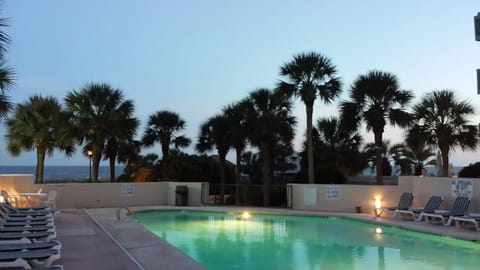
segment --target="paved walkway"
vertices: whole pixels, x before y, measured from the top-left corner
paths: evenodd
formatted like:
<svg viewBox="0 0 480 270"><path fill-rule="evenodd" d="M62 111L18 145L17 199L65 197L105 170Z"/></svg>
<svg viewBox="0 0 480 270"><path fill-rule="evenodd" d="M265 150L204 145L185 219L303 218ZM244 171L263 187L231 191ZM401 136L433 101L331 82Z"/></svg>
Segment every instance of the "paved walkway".
<svg viewBox="0 0 480 270"><path fill-rule="evenodd" d="M81 209L62 209L60 213L55 216L55 223L57 235L57 239L62 243L62 258L53 263L63 265L65 269L72 270L99 269L110 269L127 270L140 269L96 223Z"/></svg>
<svg viewBox="0 0 480 270"><path fill-rule="evenodd" d="M53 263L63 265L66 270L83 270L87 269L104 270L132 270L141 269L154 270L159 269L166 270L175 269L206 270L192 259L152 233L136 222L125 217L125 211L122 211L122 220L117 219L117 208L103 208L99 209L62 209L60 213L55 216L55 222L57 238L62 244L62 258Z"/></svg>

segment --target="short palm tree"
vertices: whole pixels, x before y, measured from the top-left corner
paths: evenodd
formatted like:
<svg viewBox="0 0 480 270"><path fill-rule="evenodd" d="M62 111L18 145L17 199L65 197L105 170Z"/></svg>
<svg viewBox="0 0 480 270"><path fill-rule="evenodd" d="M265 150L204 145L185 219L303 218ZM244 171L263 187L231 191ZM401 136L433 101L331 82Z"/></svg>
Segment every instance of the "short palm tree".
<svg viewBox="0 0 480 270"><path fill-rule="evenodd" d="M15 156L18 155L23 151L37 150L37 159L36 178L35 183L39 184L43 182L44 163L46 154L52 156L55 149L63 150L69 156L74 150L72 137L69 133L68 122L68 114L64 111L56 98L52 97L43 97L38 95L30 97L28 101L17 106L13 117L7 120L7 125L8 129L6 137L8 152Z"/></svg>
<svg viewBox="0 0 480 270"><path fill-rule="evenodd" d="M135 135L139 122L134 116L134 106L133 101L125 99L122 91L114 88L105 83L100 84L96 83L92 83L79 90L74 90L67 94L65 100L68 112L72 114L71 121L71 125L75 130L76 138L80 144L84 144L83 153L92 151L93 155L91 156L93 168L91 181L97 181L100 162L108 140L113 137L119 141L130 140ZM109 159L114 161L114 156L110 147ZM116 167L110 162L111 169ZM114 172L110 177L114 177Z"/></svg>
<svg viewBox="0 0 480 270"><path fill-rule="evenodd" d="M270 195L273 179L273 159L275 147L279 144L290 145L294 137L294 128L296 124L296 118L291 114L292 108L292 104L283 94L278 91L271 91L268 89L259 89L250 93L248 100L248 109L246 125L249 132L248 137L250 142L259 148L262 158L262 170L264 186L264 206L270 206Z"/></svg>
<svg viewBox="0 0 480 270"><path fill-rule="evenodd" d="M366 124L367 130L372 130L374 134L374 142L377 148L376 161L376 178L379 185L383 184L382 159L382 146L383 134L387 121L393 125L397 125L401 127L408 127L411 122L411 117L408 113L403 111L413 97L413 92L400 89L399 83L397 77L393 74L386 72L373 70L364 75L360 75L354 82L350 91L350 100L341 103L341 111L342 119L348 126L357 126L363 120Z"/></svg>
<svg viewBox="0 0 480 270"><path fill-rule="evenodd" d="M239 205L240 203L240 183L241 177L240 166L241 156L247 144L246 116L246 114L248 107L248 103L245 99L243 101L230 105L224 108L223 112L228 122L228 126L230 134L231 145L235 149L236 153L236 177L236 204Z"/></svg>
<svg viewBox="0 0 480 270"><path fill-rule="evenodd" d="M341 80L336 76L337 71L335 67L328 58L320 54L313 52L308 53L303 53L296 55L292 61L283 65L280 70L280 75L285 77L285 81L281 81L279 85L280 90L289 97L293 96L300 97L306 107L307 125L307 141L308 163L308 175L309 183L314 183L314 168L313 151L312 128L313 108L317 95L324 103L329 104L341 94Z"/></svg>
<svg viewBox="0 0 480 270"><path fill-rule="evenodd" d="M226 156L231 146L231 134L230 130L229 121L225 115L217 115L208 119L208 120L201 124L200 128L200 132L196 146L197 150L202 153L215 149L217 150L220 162L220 191L221 201L224 202L225 188L225 174Z"/></svg>
<svg viewBox="0 0 480 270"><path fill-rule="evenodd" d="M359 149L362 142L362 137L355 130L349 129L336 117L330 117L328 118L322 118L318 119L313 131L314 146L317 162L318 165L324 166L335 167L342 171L345 175L355 175L362 169L360 165L360 153Z"/></svg>
<svg viewBox="0 0 480 270"><path fill-rule="evenodd" d="M414 165L414 175L421 175L426 164L427 165L435 165L436 163L435 157L435 153L430 145L427 144L426 137L425 139L426 134L419 134L414 131L416 130L410 130L407 133L407 137L405 140L405 144L411 155L411 161Z"/></svg>
<svg viewBox="0 0 480 270"><path fill-rule="evenodd" d="M185 129L185 122L177 113L168 111L159 111L154 114L150 115L144 134L142 138L142 143L146 146L152 146L158 142L160 143L162 152L163 176L164 179L168 179L168 164L170 145L174 145L175 148L181 148L188 147L192 143L190 139L183 135L177 134Z"/></svg>
<svg viewBox="0 0 480 270"><path fill-rule="evenodd" d="M469 124L467 117L474 115L474 109L472 105L466 101L459 101L452 90L438 90L429 93L424 96L420 102L413 107L413 112L415 123L411 129L409 134L422 134L429 145L436 146L440 149L443 164L443 176L448 176L449 160L449 152L458 147L462 149L476 149L478 141L478 129L476 125Z"/></svg>

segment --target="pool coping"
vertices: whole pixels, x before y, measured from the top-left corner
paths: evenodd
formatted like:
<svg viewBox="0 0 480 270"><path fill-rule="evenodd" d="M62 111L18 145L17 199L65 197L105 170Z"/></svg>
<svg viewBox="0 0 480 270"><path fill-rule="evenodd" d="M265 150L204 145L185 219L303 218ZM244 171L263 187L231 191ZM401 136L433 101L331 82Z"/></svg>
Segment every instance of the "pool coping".
<svg viewBox="0 0 480 270"><path fill-rule="evenodd" d="M247 211L255 213L270 214L301 215L306 216L332 217L347 218L374 224L399 228L407 230L425 233L475 242L480 242L480 232L467 228L457 228L454 226L446 226L408 220L378 217L367 214L310 211L279 208L243 207L226 207L218 206L210 207L206 206L194 207L162 206L137 206L139 207L117 208L99 208L85 209L85 211L112 239L131 259L139 265L139 269L158 269L160 264L162 269L181 269L204 270L204 267L187 255L146 229L143 225L128 217L126 212L137 212L155 210L177 210L229 212L234 211Z"/></svg>

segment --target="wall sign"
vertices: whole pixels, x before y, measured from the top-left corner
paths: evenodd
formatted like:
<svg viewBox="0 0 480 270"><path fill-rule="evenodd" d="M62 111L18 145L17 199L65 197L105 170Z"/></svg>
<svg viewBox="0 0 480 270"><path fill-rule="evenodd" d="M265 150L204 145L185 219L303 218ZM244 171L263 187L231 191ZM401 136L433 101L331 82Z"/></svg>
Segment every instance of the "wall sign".
<svg viewBox="0 0 480 270"><path fill-rule="evenodd" d="M327 185L326 188L325 195L327 200L339 200L340 198L340 191L339 186L333 185Z"/></svg>
<svg viewBox="0 0 480 270"><path fill-rule="evenodd" d="M127 184L122 184L121 189L121 196L134 196L135 194L135 185L132 183L125 183Z"/></svg>
<svg viewBox="0 0 480 270"><path fill-rule="evenodd" d="M473 194L473 184L471 180L453 180L451 181L452 187L452 195L456 197L459 196L466 196L470 198L472 198Z"/></svg>

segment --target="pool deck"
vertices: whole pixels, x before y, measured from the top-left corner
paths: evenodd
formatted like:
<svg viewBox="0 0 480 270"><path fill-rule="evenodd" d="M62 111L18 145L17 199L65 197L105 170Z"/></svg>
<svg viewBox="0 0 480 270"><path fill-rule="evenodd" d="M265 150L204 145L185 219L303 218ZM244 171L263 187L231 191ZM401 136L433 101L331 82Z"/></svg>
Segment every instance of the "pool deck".
<svg viewBox="0 0 480 270"><path fill-rule="evenodd" d="M64 209L55 218L57 237L62 243L62 258L53 264L63 264L65 269L166 269L181 269L204 270L205 268L166 242L156 236L134 220L126 216L127 209L111 208L98 208L96 209ZM154 207L129 207L129 211L160 210L182 210L227 211L242 211L247 210L254 213L270 213L294 215L330 216L351 218L367 222L456 238L473 241L480 241L480 232L473 229L439 225L391 218L379 218L372 215L348 213L339 213L266 208L224 207L185 207L158 206Z"/></svg>

